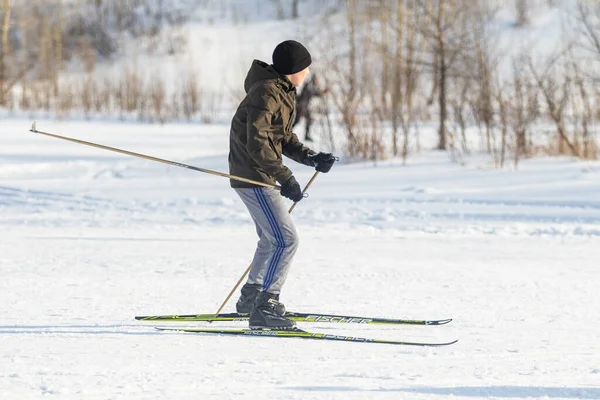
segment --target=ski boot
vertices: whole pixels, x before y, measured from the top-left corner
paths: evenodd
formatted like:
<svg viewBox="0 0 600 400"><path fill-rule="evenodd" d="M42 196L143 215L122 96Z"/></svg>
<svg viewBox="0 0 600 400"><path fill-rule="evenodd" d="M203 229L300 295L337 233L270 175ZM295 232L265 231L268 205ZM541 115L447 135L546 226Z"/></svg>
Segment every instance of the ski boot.
<svg viewBox="0 0 600 400"><path fill-rule="evenodd" d="M246 283L241 290L241 295L236 304L236 309L237 313L244 316L249 315L252 310L256 298L260 292L262 285L258 284L250 284ZM279 293L274 297L278 302L276 309L277 313L281 316L285 315L286 310L284 304L279 302Z"/></svg>
<svg viewBox="0 0 600 400"><path fill-rule="evenodd" d="M249 315L252 310L255 301L257 296L260 292L262 285L258 284L251 284L245 283L241 290L241 295L238 300L236 304L236 310L238 314L243 315Z"/></svg>
<svg viewBox="0 0 600 400"><path fill-rule="evenodd" d="M273 294L266 292L260 292L256 298L254 305L249 318L249 325L250 329L290 330L295 328L295 322L289 319L284 317L285 309L282 304L278 302L278 295ZM284 313L279 312L283 309Z"/></svg>

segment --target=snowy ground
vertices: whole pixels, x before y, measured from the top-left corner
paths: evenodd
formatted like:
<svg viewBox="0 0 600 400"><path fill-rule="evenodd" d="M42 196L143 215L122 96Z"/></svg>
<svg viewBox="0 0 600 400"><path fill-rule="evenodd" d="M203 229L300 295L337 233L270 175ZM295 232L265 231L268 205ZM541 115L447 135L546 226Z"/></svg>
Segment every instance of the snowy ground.
<svg viewBox="0 0 600 400"><path fill-rule="evenodd" d="M125 399L274 398L297 399L600 399L600 266L600 163L584 163L567 159L542 159L522 163L519 172L452 165L443 154L427 153L413 159L404 167L396 162L342 165L316 179L309 196L294 211L302 244L282 298L289 309L406 318L455 318L451 325L440 327L337 327L313 324L306 329L374 337L433 341L459 338L452 347L430 349L349 343L324 343L290 339L238 338L155 332L151 324L137 323L132 316L143 314L214 312L250 261L255 240L252 223L225 179L40 136L28 132L30 120L0 120L0 288L0 399ZM39 120L38 129L225 172L229 126L55 123ZM301 184L307 182L313 170L291 164Z"/></svg>

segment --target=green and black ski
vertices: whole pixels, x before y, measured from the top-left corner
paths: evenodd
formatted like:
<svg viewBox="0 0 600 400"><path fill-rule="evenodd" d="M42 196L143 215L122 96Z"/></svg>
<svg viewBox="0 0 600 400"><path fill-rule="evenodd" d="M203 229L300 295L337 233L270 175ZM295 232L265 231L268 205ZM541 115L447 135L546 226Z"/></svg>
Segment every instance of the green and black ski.
<svg viewBox="0 0 600 400"><path fill-rule="evenodd" d="M291 338L308 339L330 341L340 341L358 343L374 343L396 345L431 347L437 347L450 345L456 343L458 340L447 342L432 343L422 342L403 341L380 339L349 336L308 332L300 329L286 330L263 330L241 329L218 329L188 328L156 327L156 329L163 331L176 331L203 334L212 334L242 336L253 336L279 338Z"/></svg>
<svg viewBox="0 0 600 400"><path fill-rule="evenodd" d="M371 324L394 325L421 325L432 326L448 324L453 319L427 320L403 319L391 319L371 317L362 317L342 315L335 315L316 313L286 312L285 317L297 322L318 322L342 324ZM205 314L171 315L135 316L135 320L150 321L173 322L217 322L240 321L247 321L249 316L236 313L224 313L220 314Z"/></svg>

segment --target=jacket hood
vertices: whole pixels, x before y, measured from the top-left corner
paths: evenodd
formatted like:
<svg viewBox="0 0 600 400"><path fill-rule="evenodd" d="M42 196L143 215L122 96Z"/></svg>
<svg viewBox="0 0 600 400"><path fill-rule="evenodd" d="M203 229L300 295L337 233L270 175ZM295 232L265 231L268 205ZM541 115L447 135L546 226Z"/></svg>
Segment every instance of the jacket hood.
<svg viewBox="0 0 600 400"><path fill-rule="evenodd" d="M245 79L244 86L245 92L248 93L251 87L256 83L261 81L270 80L279 80L279 81L285 89L289 90L294 89L293 85L286 77L281 75L277 72L273 66L259 60L254 60L249 70Z"/></svg>

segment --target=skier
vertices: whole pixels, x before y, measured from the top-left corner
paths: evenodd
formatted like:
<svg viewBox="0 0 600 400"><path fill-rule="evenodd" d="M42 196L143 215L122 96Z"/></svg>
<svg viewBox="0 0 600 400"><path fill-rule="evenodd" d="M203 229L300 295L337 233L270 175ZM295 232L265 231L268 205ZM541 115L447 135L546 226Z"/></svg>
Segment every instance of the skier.
<svg viewBox="0 0 600 400"><path fill-rule="evenodd" d="M229 162L230 174L270 184L281 183L281 191L232 180L231 185L245 204L255 224L259 239L247 281L241 290L241 295L236 305L238 314L249 314L249 326L253 329L293 329L296 323L285 317L285 307L279 301L279 296L298 246L298 234L281 195L295 202L302 200L303 193L291 170L283 164L282 155L302 164L315 167L317 171L327 173L335 161L333 154L313 151L302 144L292 131L296 97L296 87L301 85L309 73L309 66L312 61L308 50L299 42L288 40L277 45L272 56L272 66L258 60L253 61L244 83L246 95L238 107L231 124Z"/></svg>
<svg viewBox="0 0 600 400"><path fill-rule="evenodd" d="M305 141L312 141L310 134L310 130L312 122L312 117L310 109L310 103L313 97L317 96L318 97L328 92L327 88L321 90L316 75L312 75L311 79L305 84L297 100L297 114L294 122L294 126L298 123L301 118L305 117Z"/></svg>

